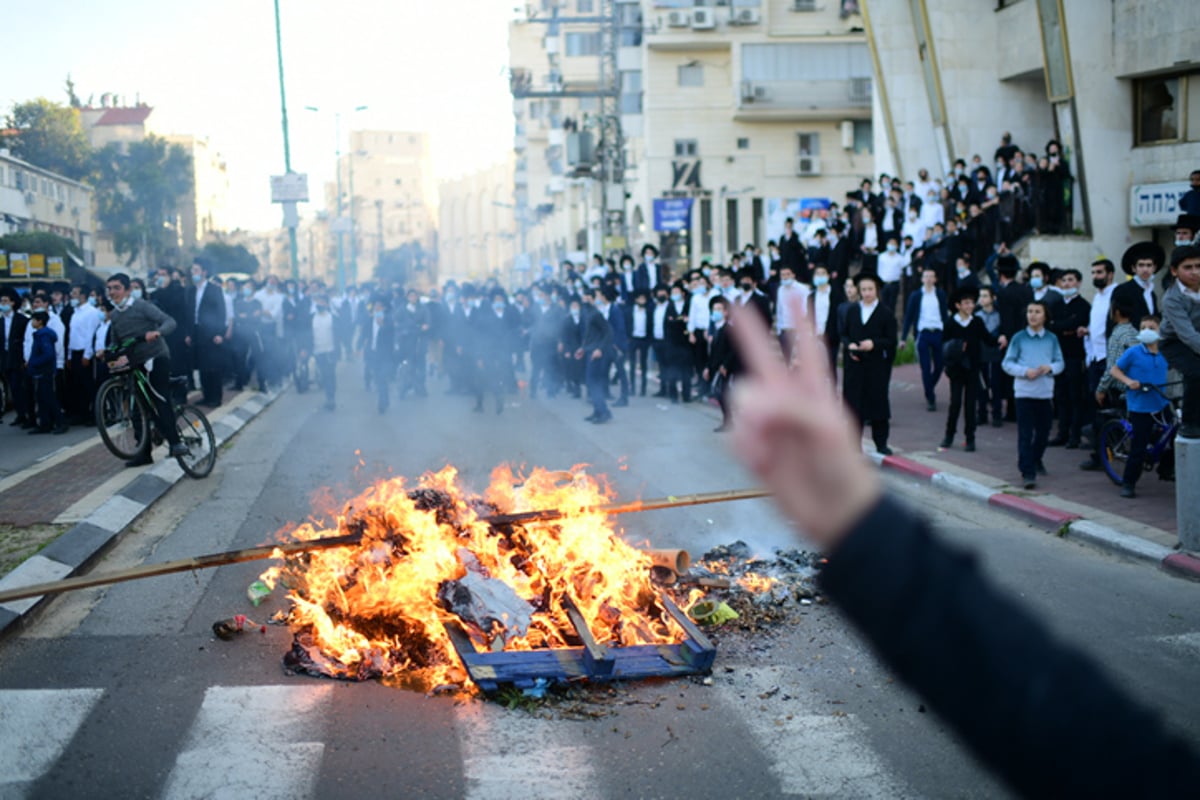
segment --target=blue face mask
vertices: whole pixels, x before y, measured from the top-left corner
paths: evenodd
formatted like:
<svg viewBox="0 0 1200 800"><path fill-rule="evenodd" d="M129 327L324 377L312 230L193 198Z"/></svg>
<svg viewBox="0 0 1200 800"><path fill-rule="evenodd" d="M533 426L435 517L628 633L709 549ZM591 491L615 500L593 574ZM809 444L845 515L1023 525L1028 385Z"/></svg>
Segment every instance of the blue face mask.
<svg viewBox="0 0 1200 800"><path fill-rule="evenodd" d="M1062 289L1061 292L1065 297L1071 297L1075 296L1078 292L1077 288L1072 287Z"/></svg>
<svg viewBox="0 0 1200 800"><path fill-rule="evenodd" d="M191 277L193 283L198 285L202 284L205 280L205 276L201 273L194 273Z"/></svg>
<svg viewBox="0 0 1200 800"><path fill-rule="evenodd" d="M724 311L718 308L717 309L713 309L710 315L710 319L715 323L719 323L723 321L724 317Z"/></svg>
<svg viewBox="0 0 1200 800"><path fill-rule="evenodd" d="M379 310L374 312L374 319L381 321L385 318L385 311Z"/></svg>
<svg viewBox="0 0 1200 800"><path fill-rule="evenodd" d="M80 306L80 300L77 298L70 298L70 306L74 308Z"/></svg>
<svg viewBox="0 0 1200 800"><path fill-rule="evenodd" d="M4 303L0 305L0 314L6 314L12 311L12 307L10 303Z"/></svg>
<svg viewBox="0 0 1200 800"><path fill-rule="evenodd" d="M503 313L506 307L506 304L502 302L494 302L493 305L494 310L498 313Z"/></svg>
<svg viewBox="0 0 1200 800"><path fill-rule="evenodd" d="M133 288L131 291L131 295L134 300L142 299L143 295L143 291L138 288ZM93 307L97 305L95 298L89 296L88 304Z"/></svg>
<svg viewBox="0 0 1200 800"><path fill-rule="evenodd" d="M1139 330L1137 337L1140 342L1145 345L1150 345L1158 342L1160 338L1160 332L1157 330L1147 328Z"/></svg>
<svg viewBox="0 0 1200 800"><path fill-rule="evenodd" d="M1044 279L1039 276L1035 276L1030 278L1030 286L1036 290L1041 289L1044 285Z"/></svg>
<svg viewBox="0 0 1200 800"><path fill-rule="evenodd" d="M829 277L824 275L818 275L813 277L813 282L814 286L819 287L826 285L829 281Z"/></svg>

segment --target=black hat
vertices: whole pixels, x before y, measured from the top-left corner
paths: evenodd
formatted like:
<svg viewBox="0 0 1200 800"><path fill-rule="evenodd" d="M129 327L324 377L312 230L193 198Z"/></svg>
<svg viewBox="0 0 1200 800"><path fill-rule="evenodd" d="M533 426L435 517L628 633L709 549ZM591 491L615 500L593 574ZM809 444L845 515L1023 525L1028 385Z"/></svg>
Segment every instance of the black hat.
<svg viewBox="0 0 1200 800"><path fill-rule="evenodd" d="M860 272L855 276L854 281L856 286L866 281L870 281L875 284L877 292L882 293L884 286L882 279L876 273Z"/></svg>
<svg viewBox="0 0 1200 800"><path fill-rule="evenodd" d="M1144 259L1151 259L1155 265L1155 271L1161 270L1165 263L1166 257L1163 248L1151 241L1143 241L1130 246L1124 253L1121 260L1122 269L1128 275L1133 275L1135 266L1138 261Z"/></svg>
<svg viewBox="0 0 1200 800"><path fill-rule="evenodd" d="M656 258L659 254L659 250L651 243L645 243L640 252L641 256L645 256L647 252L651 252Z"/></svg>
<svg viewBox="0 0 1200 800"><path fill-rule="evenodd" d="M1178 216L1174 229L1185 228L1190 230L1195 234L1200 232L1200 215L1190 214L1182 214Z"/></svg>

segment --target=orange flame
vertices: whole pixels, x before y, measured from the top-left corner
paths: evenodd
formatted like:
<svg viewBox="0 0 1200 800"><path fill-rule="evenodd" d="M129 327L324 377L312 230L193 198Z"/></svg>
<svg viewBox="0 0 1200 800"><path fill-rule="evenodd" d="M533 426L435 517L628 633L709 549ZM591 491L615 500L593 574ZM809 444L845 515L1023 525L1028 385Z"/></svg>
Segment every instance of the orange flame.
<svg viewBox="0 0 1200 800"><path fill-rule="evenodd" d="M323 673L344 677L380 676L431 684L455 680L458 661L442 623L458 620L437 598L442 583L462 579L470 571L501 581L531 605L532 619L527 632L469 629L478 646L509 650L573 646L579 643L562 604L566 596L575 602L598 642L613 645L677 643L686 635L659 607L656 588L649 581L651 558L620 539L609 517L582 511L611 501L611 489L578 467L564 473L537 469L522 477L507 467L497 468L482 498L468 496L459 484L457 471L451 466L423 475L412 491L401 477L379 481L356 498L337 522L337 530L322 530L312 521L296 528L289 538L307 540L362 531L361 545L310 552L269 570L261 577L273 586L276 580L287 586L292 607L288 621L299 643ZM559 508L563 518L498 529L479 519L493 513L513 513Z"/></svg>
<svg viewBox="0 0 1200 800"><path fill-rule="evenodd" d="M737 584L750 593L755 594L763 593L768 591L777 583L777 579L752 572L748 572L736 579Z"/></svg>

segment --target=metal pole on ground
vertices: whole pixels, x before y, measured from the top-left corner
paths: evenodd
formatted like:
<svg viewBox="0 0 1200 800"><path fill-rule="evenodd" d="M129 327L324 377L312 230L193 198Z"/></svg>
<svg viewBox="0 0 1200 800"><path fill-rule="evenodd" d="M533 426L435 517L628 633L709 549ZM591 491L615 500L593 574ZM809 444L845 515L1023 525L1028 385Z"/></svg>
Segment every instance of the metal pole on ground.
<svg viewBox="0 0 1200 800"><path fill-rule="evenodd" d="M1177 524L1179 540L1183 551L1200 552L1200 439L1186 438L1177 435L1174 443L1175 457Z"/></svg>

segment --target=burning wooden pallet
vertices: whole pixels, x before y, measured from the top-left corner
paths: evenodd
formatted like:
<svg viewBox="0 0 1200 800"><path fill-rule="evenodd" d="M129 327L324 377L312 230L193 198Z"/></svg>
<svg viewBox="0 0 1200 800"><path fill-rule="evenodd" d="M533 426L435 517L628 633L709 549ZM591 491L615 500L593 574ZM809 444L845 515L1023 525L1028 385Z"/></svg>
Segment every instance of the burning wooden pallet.
<svg viewBox="0 0 1200 800"><path fill-rule="evenodd" d="M534 687L539 679L551 682L632 680L656 677L675 677L706 672L711 669L716 653L715 647L703 633L668 597L660 594L658 599L664 609L686 633L687 638L678 644L635 645L620 647L608 647L597 643L583 616L570 598L564 598L563 605L582 646L533 650L489 652L478 650L465 628L457 622L442 623L470 678L482 691L490 693L508 685L523 688Z"/></svg>

